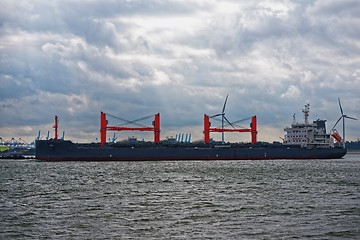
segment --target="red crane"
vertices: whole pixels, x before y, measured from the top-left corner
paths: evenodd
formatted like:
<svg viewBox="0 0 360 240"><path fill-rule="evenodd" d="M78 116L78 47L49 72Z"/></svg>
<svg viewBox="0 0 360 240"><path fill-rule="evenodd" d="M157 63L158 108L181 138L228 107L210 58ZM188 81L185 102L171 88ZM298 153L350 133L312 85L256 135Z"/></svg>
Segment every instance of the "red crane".
<svg viewBox="0 0 360 240"><path fill-rule="evenodd" d="M53 129L54 127L54 136L55 134L54 139L57 140L58 140L58 117L59 116L55 115L55 119Z"/></svg>
<svg viewBox="0 0 360 240"><path fill-rule="evenodd" d="M257 142L257 125L256 116L252 116L251 121L250 128L235 128L234 125L236 122L231 123L225 116L225 109L228 97L228 95L227 95L224 103L223 108L221 113L210 116L204 114L204 142L206 143L210 143L210 132L221 132L222 134L222 143L224 143L224 133L227 132L250 132L251 134L251 141L253 144ZM221 120L222 124L221 128L211 128L210 118L218 117L221 116L222 118ZM231 127L232 125L232 129L228 129L224 128L224 126L225 120ZM239 122L244 120L239 120L241 121L236 121Z"/></svg>
<svg viewBox="0 0 360 240"><path fill-rule="evenodd" d="M160 113L158 113L154 115L154 120L152 123L153 127L148 127L138 124L141 127L136 127L114 126L108 126L107 115L117 118L121 120L125 120L118 117L112 116L112 115L101 112L100 119L100 142L101 146L104 146L106 142L106 137L107 131L153 131L154 133L154 142L156 143L160 142ZM140 121L153 116L153 115L145 117L136 120L130 121L126 120L126 122L122 125L131 124L136 124L136 122Z"/></svg>
<svg viewBox="0 0 360 240"><path fill-rule="evenodd" d="M223 132L221 133L228 132L250 132L251 134L251 143L254 144L257 142L257 123L256 116L252 116L251 119L251 121L250 128L234 128L230 129L222 128L211 128L211 125L210 118L208 115L204 114L204 142L206 143L210 143L210 132Z"/></svg>

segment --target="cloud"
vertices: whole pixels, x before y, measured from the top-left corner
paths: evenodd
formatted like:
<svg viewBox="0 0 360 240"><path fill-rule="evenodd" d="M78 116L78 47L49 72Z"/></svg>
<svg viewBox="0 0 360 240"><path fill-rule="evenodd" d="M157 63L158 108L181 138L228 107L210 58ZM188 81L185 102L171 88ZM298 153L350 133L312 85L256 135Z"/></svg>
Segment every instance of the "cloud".
<svg viewBox="0 0 360 240"><path fill-rule="evenodd" d="M214 114L221 110L226 95L230 93L226 111L229 119L234 121L257 114L260 127L267 130L258 138L271 141L278 140L278 133L271 135L269 129L282 129L291 122L293 112L300 112L305 103L311 103L311 116L327 118L330 125L337 120L339 114L337 97L341 98L346 114L359 118L360 112L360 84L359 31L360 23L358 14L360 6L357 0L337 1L239 1L119 1L104 2L95 0L39 1L8 1L4 0L0 12L0 87L0 134L2 138L21 137L31 139L35 137L39 129L51 128L54 114L59 114L61 128L66 129L69 138L79 141L91 141L98 135L100 110L129 119L136 119L142 116L161 112L162 137L183 131L191 131L194 140L202 137L203 113ZM359 137L359 122L353 122L347 124L349 138L354 140Z"/></svg>
<svg viewBox="0 0 360 240"><path fill-rule="evenodd" d="M299 88L293 85L290 85L286 91L285 93L281 94L281 98L288 99L296 99L300 96L301 92Z"/></svg>

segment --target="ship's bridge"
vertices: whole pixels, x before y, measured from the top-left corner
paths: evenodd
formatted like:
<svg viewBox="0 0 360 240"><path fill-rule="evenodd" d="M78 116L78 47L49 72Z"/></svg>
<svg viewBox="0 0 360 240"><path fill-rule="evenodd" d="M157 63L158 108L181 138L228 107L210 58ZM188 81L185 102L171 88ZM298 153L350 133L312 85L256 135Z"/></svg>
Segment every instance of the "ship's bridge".
<svg viewBox="0 0 360 240"><path fill-rule="evenodd" d="M334 145L333 139L332 139L330 134L326 133L326 120L319 119L310 123L308 122L309 110L309 104L307 104L303 110L305 119L304 123L297 123L295 119L295 113L293 117L294 118L291 127L286 127L284 130L286 133L284 137L284 145L299 145L303 147L333 147Z"/></svg>

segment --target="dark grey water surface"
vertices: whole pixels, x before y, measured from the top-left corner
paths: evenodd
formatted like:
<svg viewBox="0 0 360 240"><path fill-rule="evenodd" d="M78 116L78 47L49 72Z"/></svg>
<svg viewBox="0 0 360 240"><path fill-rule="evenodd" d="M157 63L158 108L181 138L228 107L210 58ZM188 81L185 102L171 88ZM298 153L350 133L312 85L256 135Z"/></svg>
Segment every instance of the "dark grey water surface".
<svg viewBox="0 0 360 240"><path fill-rule="evenodd" d="M264 161L220 161L132 162L42 162L31 160L0 160L0 239L6 239L209 239L353 239L360 238L360 154L347 154L343 160L286 160Z"/></svg>

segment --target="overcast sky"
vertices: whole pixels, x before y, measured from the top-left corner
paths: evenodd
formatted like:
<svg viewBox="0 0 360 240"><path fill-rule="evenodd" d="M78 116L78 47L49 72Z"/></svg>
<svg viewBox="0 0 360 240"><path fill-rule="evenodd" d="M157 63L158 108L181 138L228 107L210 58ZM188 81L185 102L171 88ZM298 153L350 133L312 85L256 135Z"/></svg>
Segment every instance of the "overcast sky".
<svg viewBox="0 0 360 240"><path fill-rule="evenodd" d="M279 1L271 0L255 1L236 0L220 1L210 0L202 1L180 0L165 1L157 0L120 0L116 1L84 0L0 0L0 104L0 137L7 139L20 137L30 142L37 136L39 129L43 137L52 128L54 115L59 115L60 132L65 131L65 138L80 142L93 141L99 134L100 110L125 119L133 120L159 112L161 116L161 138L179 133L192 133L192 140L202 139L203 113L211 115L221 112L226 95L229 94L225 116L232 122L257 114L259 140L278 141L284 134L283 129L291 124L294 112L298 122L303 121L302 109L306 103L310 103L310 120L326 119L329 131L340 116L338 97L346 114L360 119L360 0L327 0ZM348 140L357 140L360 136L360 121L347 120L346 125ZM250 134L228 134L226 140L250 141ZM134 135L144 137L140 132L117 132L119 139ZM109 125L119 125L121 121L109 117ZM151 125L152 119L148 119L140 124ZM212 126L217 127L222 123L212 120ZM152 134L143 135L148 140L152 140ZM215 139L220 140L220 134L212 134ZM248 121L240 124L245 127L250 126Z"/></svg>

